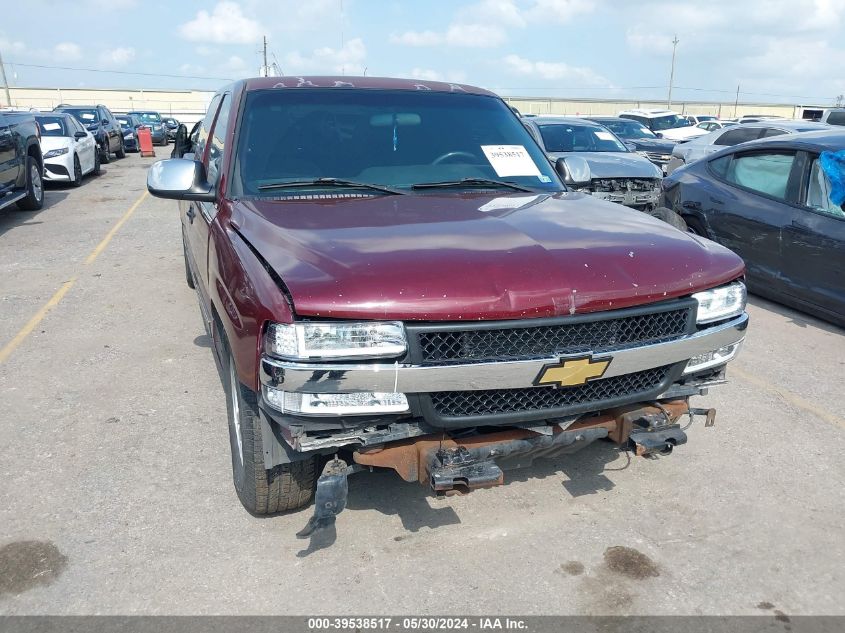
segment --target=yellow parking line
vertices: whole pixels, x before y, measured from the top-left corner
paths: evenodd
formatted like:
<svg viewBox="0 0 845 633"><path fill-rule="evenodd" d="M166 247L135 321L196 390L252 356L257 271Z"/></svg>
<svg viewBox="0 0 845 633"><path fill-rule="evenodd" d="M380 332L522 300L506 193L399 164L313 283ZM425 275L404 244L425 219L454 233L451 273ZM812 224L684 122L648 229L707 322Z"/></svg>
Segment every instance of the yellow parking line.
<svg viewBox="0 0 845 633"><path fill-rule="evenodd" d="M77 281L78 277L74 276L63 284L53 295L44 306L42 306L15 336L12 340L0 349L0 365L4 362L12 353L32 332L51 310L58 304ZM145 191L92 251L85 260L84 265L90 265L103 252L116 233L131 216L147 196L147 192Z"/></svg>
<svg viewBox="0 0 845 633"><path fill-rule="evenodd" d="M139 198L119 220L103 239L93 250L85 260L86 265L91 264L107 246L113 237L122 226L131 216L149 193L146 190Z"/></svg>
<svg viewBox="0 0 845 633"><path fill-rule="evenodd" d="M759 377L749 373L739 368L735 364L731 364L727 373L735 375L759 388L779 396L787 402L797 408L812 414L832 424L845 428L845 420L792 392L777 386Z"/></svg>

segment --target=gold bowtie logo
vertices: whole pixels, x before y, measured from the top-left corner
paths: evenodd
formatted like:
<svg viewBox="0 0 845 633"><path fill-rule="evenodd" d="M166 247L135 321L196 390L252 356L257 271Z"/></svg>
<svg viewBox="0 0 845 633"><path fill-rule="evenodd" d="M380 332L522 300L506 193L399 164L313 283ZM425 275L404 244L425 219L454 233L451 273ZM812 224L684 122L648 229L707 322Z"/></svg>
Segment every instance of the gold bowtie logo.
<svg viewBox="0 0 845 633"><path fill-rule="evenodd" d="M606 360L594 361L589 357L564 360L558 363L544 366L534 382L534 386L551 385L558 387L564 387L582 385L593 379L600 378L605 372L610 363L610 359Z"/></svg>

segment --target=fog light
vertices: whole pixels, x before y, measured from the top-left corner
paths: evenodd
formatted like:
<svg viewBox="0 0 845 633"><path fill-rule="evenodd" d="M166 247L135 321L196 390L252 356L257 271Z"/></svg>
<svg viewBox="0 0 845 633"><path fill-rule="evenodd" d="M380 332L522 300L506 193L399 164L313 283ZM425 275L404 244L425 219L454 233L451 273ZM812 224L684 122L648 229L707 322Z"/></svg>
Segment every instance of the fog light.
<svg viewBox="0 0 845 633"><path fill-rule="evenodd" d="M361 392L321 394L287 392L264 386L264 397L269 405L283 412L306 416L329 416L404 413L410 411L406 395L399 393Z"/></svg>
<svg viewBox="0 0 845 633"><path fill-rule="evenodd" d="M691 358L688 362L684 373L686 374L703 370L723 364L733 359L738 353L741 347L743 340Z"/></svg>

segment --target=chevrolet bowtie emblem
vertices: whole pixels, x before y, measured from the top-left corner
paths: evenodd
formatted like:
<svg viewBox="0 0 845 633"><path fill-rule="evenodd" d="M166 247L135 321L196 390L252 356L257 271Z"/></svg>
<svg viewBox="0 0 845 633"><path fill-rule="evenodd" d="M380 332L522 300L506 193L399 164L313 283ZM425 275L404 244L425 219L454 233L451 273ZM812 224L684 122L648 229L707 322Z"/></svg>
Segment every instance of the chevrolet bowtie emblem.
<svg viewBox="0 0 845 633"><path fill-rule="evenodd" d="M582 385L593 379L600 378L605 372L610 363L610 359L606 360L594 361L589 357L573 359L567 359L555 364L545 365L534 381L534 386L551 385L558 387L564 387Z"/></svg>

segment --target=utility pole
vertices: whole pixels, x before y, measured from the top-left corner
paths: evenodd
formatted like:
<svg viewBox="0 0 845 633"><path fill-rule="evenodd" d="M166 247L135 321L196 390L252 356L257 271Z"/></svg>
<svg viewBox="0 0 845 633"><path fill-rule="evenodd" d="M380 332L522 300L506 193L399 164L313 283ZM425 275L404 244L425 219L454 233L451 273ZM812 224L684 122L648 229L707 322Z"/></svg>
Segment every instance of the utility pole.
<svg viewBox="0 0 845 633"><path fill-rule="evenodd" d="M263 63L262 72L264 77L269 76L269 71L267 59L267 39L265 35L263 38Z"/></svg>
<svg viewBox="0 0 845 633"><path fill-rule="evenodd" d="M737 118L738 101L739 97L740 90L740 86L738 83L736 94L735 104L734 111L734 118Z"/></svg>
<svg viewBox="0 0 845 633"><path fill-rule="evenodd" d="M5 92L6 99L7 105L11 107L12 103L11 102L10 93L5 72L5 69L2 58L2 53L0 53L0 78L2 78L2 82Z"/></svg>
<svg viewBox="0 0 845 633"><path fill-rule="evenodd" d="M671 66L669 84L668 90L667 109L671 109L673 81L674 75L675 62L676 48L679 41L676 34L673 40L673 48Z"/></svg>

